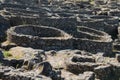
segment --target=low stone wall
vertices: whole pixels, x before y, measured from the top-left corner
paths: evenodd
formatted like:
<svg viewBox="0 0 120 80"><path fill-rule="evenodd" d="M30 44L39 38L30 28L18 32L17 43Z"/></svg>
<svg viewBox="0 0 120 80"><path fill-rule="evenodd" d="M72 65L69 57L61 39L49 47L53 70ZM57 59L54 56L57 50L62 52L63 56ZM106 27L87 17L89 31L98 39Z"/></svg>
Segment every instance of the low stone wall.
<svg viewBox="0 0 120 80"><path fill-rule="evenodd" d="M20 8L18 6L16 7L3 7L3 10L12 14L13 15L20 15L20 14L24 16L27 14L31 14L31 16L33 16L38 15L44 17L42 16L51 12L51 9L47 8L47 9L43 7L39 8L33 7L29 7L25 6L24 8ZM22 5L20 6L22 7ZM47 15L46 16L47 18Z"/></svg>
<svg viewBox="0 0 120 80"><path fill-rule="evenodd" d="M32 6L30 6L22 4L17 4L5 3L1 3L0 7L1 5L1 9L8 8L14 8L23 9L27 9L28 7L33 10L38 10L38 12L41 8L40 6L40 8Z"/></svg>
<svg viewBox="0 0 120 80"><path fill-rule="evenodd" d="M58 29L48 27L34 26L18 26L14 27L10 29L7 31L8 35L8 41L16 43L17 45L24 46L28 47L37 48L48 50L53 49L67 49L72 48L72 45L71 36L70 36L66 33L65 33L62 31ZM22 29L21 31L20 28L22 28L22 27L26 28L24 30ZM36 31L39 30L37 31L41 30L42 28L42 31L38 33ZM17 30L17 27L19 31L20 29L20 31L17 32L16 28ZM33 34L31 34L31 32L32 30L33 32ZM35 31L37 33L35 34L34 34ZM54 33L53 35L50 33ZM34 32L33 29L32 28L34 28Z"/></svg>
<svg viewBox="0 0 120 80"><path fill-rule="evenodd" d="M113 51L115 52L119 52L120 50L120 42L117 38L115 41L114 39L113 46Z"/></svg>
<svg viewBox="0 0 120 80"><path fill-rule="evenodd" d="M105 32L93 29L88 27L82 26L77 26L77 31L75 37L78 38L85 38L93 40L103 40L101 39L105 40L103 39L108 38L112 36L108 36ZM108 37L103 37L106 36Z"/></svg>
<svg viewBox="0 0 120 80"><path fill-rule="evenodd" d="M80 76L80 74L85 72L86 71L93 71L95 75L95 79L96 78L95 80L98 79L103 80L118 80L120 78L119 73L119 69L120 67L119 62L111 62L115 60L116 61L115 57L114 59L112 58L108 58L101 56L101 54L96 55L92 54L91 55L87 54L89 55L85 54L87 55L79 54L75 54L73 55L68 59L66 61L66 69L71 72L78 75L79 74Z"/></svg>
<svg viewBox="0 0 120 80"><path fill-rule="evenodd" d="M116 16L120 17L120 10L115 11L113 10L114 11L109 11L109 14L112 16Z"/></svg>
<svg viewBox="0 0 120 80"><path fill-rule="evenodd" d="M1 9L8 8L6 7L13 8L17 8L22 9L26 9L27 6L22 4L15 4L5 3L1 3Z"/></svg>
<svg viewBox="0 0 120 80"><path fill-rule="evenodd" d="M104 20L108 19L107 20L114 18L113 16L100 15L93 15L89 17L92 19L106 19Z"/></svg>
<svg viewBox="0 0 120 80"><path fill-rule="evenodd" d="M22 4L30 6L38 6L39 5L39 1L37 0L30 0L32 1L26 0L27 1L19 0L1 0L2 3L9 3L13 4L17 3L18 4ZM44 1L43 0L43 2L44 2ZM28 2L29 2L29 3L28 4Z"/></svg>
<svg viewBox="0 0 120 80"><path fill-rule="evenodd" d="M60 17L62 18L56 17L54 18L50 17L46 17L48 18L44 18L40 20L40 23L41 25L50 26L60 29L70 34L71 34L75 33L73 32L76 31L76 24L77 26L76 22L77 22L75 17L71 17L73 18L69 17L70 18L65 17Z"/></svg>
<svg viewBox="0 0 120 80"><path fill-rule="evenodd" d="M40 14L40 13L40 11L28 9L29 10L25 9L13 8L4 8L4 10L12 14L19 14L17 15L21 14L26 15L27 14L31 14L32 15L33 14L37 14L35 15ZM44 11L41 12L42 13L44 13Z"/></svg>
<svg viewBox="0 0 120 80"><path fill-rule="evenodd" d="M73 42L74 42L73 45L74 43L73 47L74 45L75 49L85 50L89 52L95 53L99 52L103 52L108 55L110 55L112 52L112 41L111 36L102 31L100 31L86 27L82 26L78 26L78 32L76 32L76 37Z"/></svg>
<svg viewBox="0 0 120 80"><path fill-rule="evenodd" d="M112 55L112 42L101 42L95 41L84 39L83 39L77 38L79 39L74 39L74 47L78 49L87 51L92 53L103 52L105 53L105 57L106 56Z"/></svg>
<svg viewBox="0 0 120 80"><path fill-rule="evenodd" d="M112 40L109 35L108 35L103 32L96 31L96 32L92 29L86 28L83 29L87 29L86 32L87 30L89 31L85 33L85 31L81 36L83 37L79 37L77 36L74 38L66 33L58 29L50 27L48 27L42 26L44 27L38 26L33 26L25 25L27 26L22 25L24 26L20 25L22 26L17 26L10 28L7 32L8 36L7 40L10 42L12 42L20 46L30 47L35 48L47 50L51 50L53 49L57 50L62 49L76 49L85 50L89 52L95 53L99 52L103 52L107 55L111 55L112 51ZM91 30L93 30L94 32L94 34L92 34ZM79 34L81 34L80 31ZM77 31L76 33L78 33ZM97 32L97 36L96 34Z"/></svg>
<svg viewBox="0 0 120 80"><path fill-rule="evenodd" d="M40 24L38 20L39 20L39 18L27 16L11 16L7 15L9 16L4 16L9 19L11 27L12 26L21 25L29 24L36 25L34 24L39 25Z"/></svg>
<svg viewBox="0 0 120 80"><path fill-rule="evenodd" d="M48 17L44 17L36 18L38 17L33 17L27 16L29 17L25 16L13 16L9 17L11 16L7 16L5 17L9 19L12 26L21 25L29 24L34 25L38 25L49 26L57 28L62 30L68 33L73 34L74 34L74 32L76 29L76 19L75 18L71 18L63 17L65 18L54 17L56 18Z"/></svg>
<svg viewBox="0 0 120 80"><path fill-rule="evenodd" d="M119 19L120 18L111 16L101 15L94 15L89 17L94 20L103 20L103 22L107 24L114 25L118 26L119 24Z"/></svg>
<svg viewBox="0 0 120 80"><path fill-rule="evenodd" d="M113 39L117 38L117 36L115 36L119 33L117 33L117 29L119 25L119 20L117 19L103 19L105 20L99 19L95 19L97 20L91 19L93 20L83 21L78 22L78 25L81 26L85 26L95 29L106 32L107 33L111 35Z"/></svg>
<svg viewBox="0 0 120 80"><path fill-rule="evenodd" d="M120 41L120 27L118 27L118 38Z"/></svg>
<svg viewBox="0 0 120 80"><path fill-rule="evenodd" d="M67 16L65 15L70 15L66 13L65 14L61 14L61 15L59 14L55 13L51 13L50 11L50 14L48 9L48 12L46 8L45 10L44 7L41 8L37 10L36 8L35 10L32 8L31 7L29 11L29 8L27 11L25 8L21 9L17 8L4 8L6 9L2 11L1 14L10 21L11 26L24 25L26 24L37 25L49 26L54 27L59 29L64 30L64 31L69 33L71 34L75 33L74 32L75 29L76 31L77 21L75 16L72 16L73 14L71 16L67 17L69 16L66 17ZM64 17L60 17L63 15L63 16L66 16ZM60 16L57 16L58 15Z"/></svg>
<svg viewBox="0 0 120 80"><path fill-rule="evenodd" d="M5 40L6 38L6 32L9 27L10 29L10 24L8 20L1 16L0 17L0 42Z"/></svg>

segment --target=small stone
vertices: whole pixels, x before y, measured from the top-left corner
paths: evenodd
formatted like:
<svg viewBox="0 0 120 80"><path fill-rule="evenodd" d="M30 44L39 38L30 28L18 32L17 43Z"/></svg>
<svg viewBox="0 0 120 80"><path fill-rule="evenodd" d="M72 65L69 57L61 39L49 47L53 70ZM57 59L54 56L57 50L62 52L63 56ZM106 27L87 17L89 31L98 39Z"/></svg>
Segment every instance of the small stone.
<svg viewBox="0 0 120 80"><path fill-rule="evenodd" d="M95 80L95 76L94 72L93 72L87 71L89 72L84 72L85 78L85 80Z"/></svg>
<svg viewBox="0 0 120 80"><path fill-rule="evenodd" d="M37 65L35 69L35 71L38 71L35 73L41 74L47 76L51 76L49 75L52 70L52 67L50 63L48 62L42 62L38 64Z"/></svg>
<svg viewBox="0 0 120 80"><path fill-rule="evenodd" d="M116 58L119 63L120 61L120 54L116 54Z"/></svg>

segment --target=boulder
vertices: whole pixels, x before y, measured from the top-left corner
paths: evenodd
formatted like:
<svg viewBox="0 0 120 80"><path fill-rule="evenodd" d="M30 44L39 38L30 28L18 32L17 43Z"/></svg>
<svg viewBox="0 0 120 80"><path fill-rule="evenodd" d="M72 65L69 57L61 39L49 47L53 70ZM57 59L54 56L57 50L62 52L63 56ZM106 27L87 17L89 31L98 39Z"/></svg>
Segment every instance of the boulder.
<svg viewBox="0 0 120 80"><path fill-rule="evenodd" d="M116 59L119 63L120 61L120 54L116 54Z"/></svg>
<svg viewBox="0 0 120 80"><path fill-rule="evenodd" d="M38 64L37 63L35 70L36 71L38 71L35 73L41 74L46 76L50 76L49 75L52 70L52 67L50 63L48 62L42 62Z"/></svg>
<svg viewBox="0 0 120 80"><path fill-rule="evenodd" d="M95 68L94 67L94 71L95 73L97 78L101 80L110 80L112 75L111 76L112 72L112 68L111 65L103 65L99 66Z"/></svg>

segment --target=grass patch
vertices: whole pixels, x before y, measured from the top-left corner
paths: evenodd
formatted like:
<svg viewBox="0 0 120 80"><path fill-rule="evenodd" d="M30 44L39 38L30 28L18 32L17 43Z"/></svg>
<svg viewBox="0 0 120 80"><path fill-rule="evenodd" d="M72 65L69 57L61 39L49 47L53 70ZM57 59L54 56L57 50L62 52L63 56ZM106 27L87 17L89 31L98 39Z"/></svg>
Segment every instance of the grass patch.
<svg viewBox="0 0 120 80"><path fill-rule="evenodd" d="M21 57L21 55L14 55L12 54L8 51L3 51L3 54L5 58L14 59L12 58L16 59L20 59Z"/></svg>
<svg viewBox="0 0 120 80"><path fill-rule="evenodd" d="M9 51L3 51L3 54L5 58L12 57L12 54L9 53Z"/></svg>

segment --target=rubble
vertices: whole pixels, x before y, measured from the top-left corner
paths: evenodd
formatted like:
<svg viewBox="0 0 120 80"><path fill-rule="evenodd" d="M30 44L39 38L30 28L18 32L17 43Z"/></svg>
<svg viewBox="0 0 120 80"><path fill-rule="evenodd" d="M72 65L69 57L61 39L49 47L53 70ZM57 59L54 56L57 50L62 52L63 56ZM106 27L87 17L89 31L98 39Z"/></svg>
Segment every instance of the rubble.
<svg viewBox="0 0 120 80"><path fill-rule="evenodd" d="M120 31L119 27L120 19L120 0L0 0L0 80L58 80L120 80Z"/></svg>

